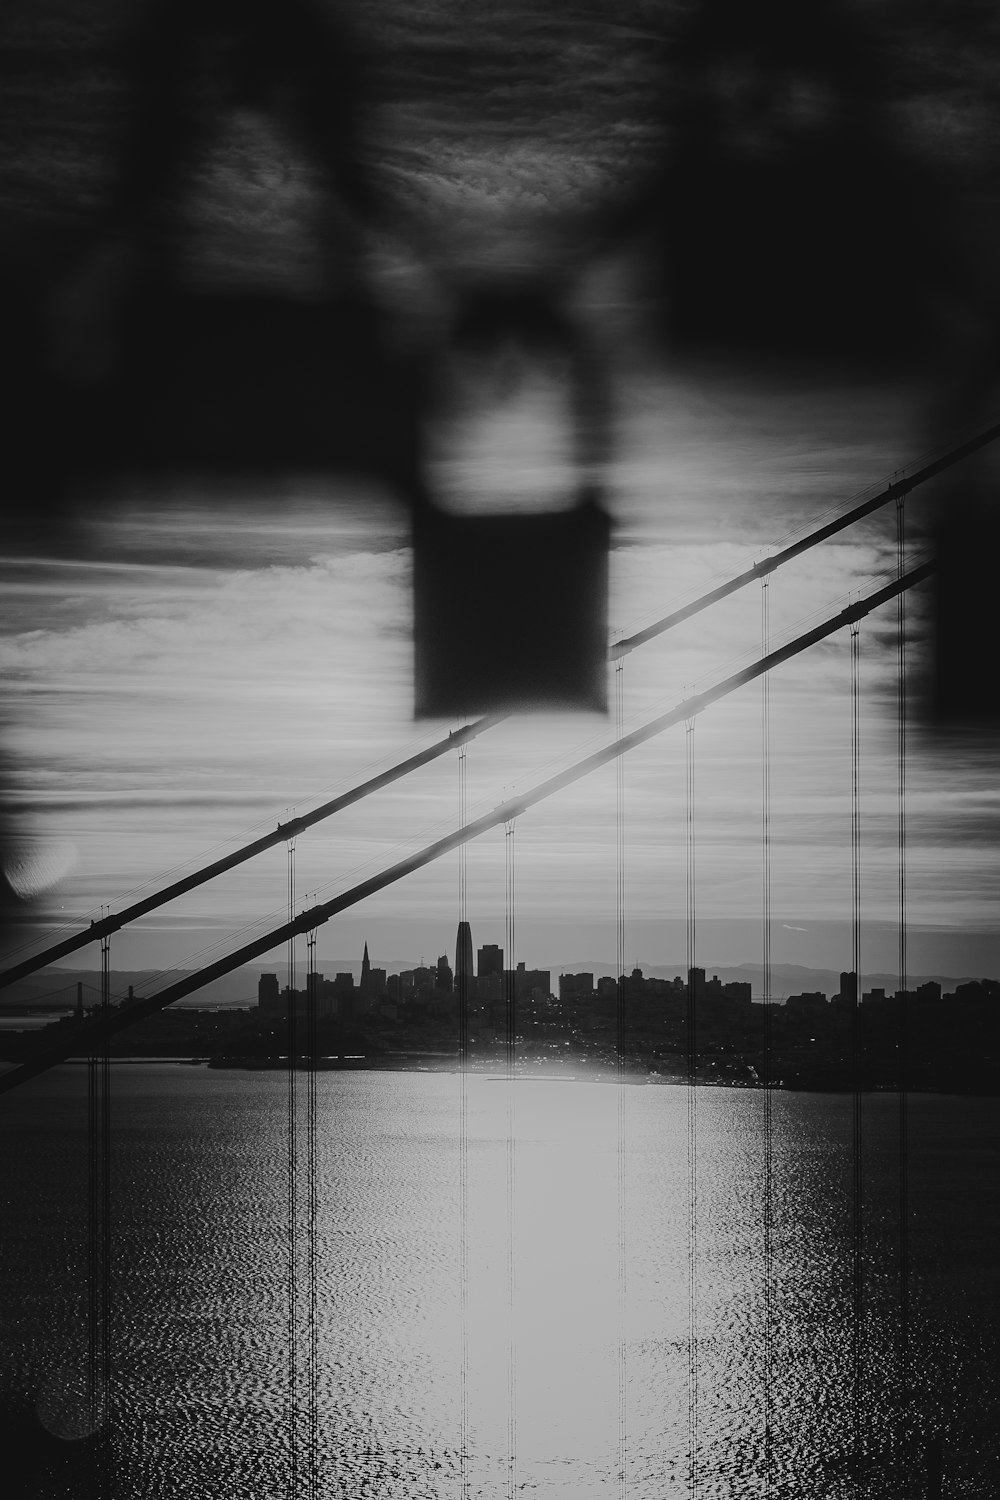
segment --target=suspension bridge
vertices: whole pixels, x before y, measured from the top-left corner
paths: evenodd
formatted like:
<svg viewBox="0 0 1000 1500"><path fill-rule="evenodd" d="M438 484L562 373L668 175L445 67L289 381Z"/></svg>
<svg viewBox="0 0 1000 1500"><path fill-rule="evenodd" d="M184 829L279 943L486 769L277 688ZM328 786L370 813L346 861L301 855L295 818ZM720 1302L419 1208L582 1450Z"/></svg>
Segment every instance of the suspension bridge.
<svg viewBox="0 0 1000 1500"><path fill-rule="evenodd" d="M289 1494L294 1495L301 1480L316 1495L317 1416L314 1393L317 1367L315 1227L317 1209L315 1064L317 1040L314 990L303 1034L296 1029L293 942L304 935L314 973L317 930L331 919L453 852L460 851L460 920L466 920L465 848L492 829L505 828L507 949L510 957L506 999L506 1053L509 1075L515 1071L517 1042L516 1002L513 976L514 826L538 805L608 764L616 765L617 969L616 1049L620 1074L624 1078L627 1008L625 988L624 766L628 753L676 726L685 727L687 943L688 976L697 968L697 834L694 815L694 722L717 703L756 682L761 695L761 843L763 999L771 1001L771 800L769 682L773 670L836 635L849 637L851 650L851 850L852 970L858 980L853 1001L851 1044L855 1064L859 1056L860 938L862 925L858 642L861 624L869 616L894 604L896 640L899 988L906 991L906 755L907 709L906 595L934 575L935 558L907 556L904 498L918 487L997 440L1000 423L903 475L702 596L609 646L609 666L615 677L613 738L471 820L466 815L465 756L468 745L507 717L490 714L444 735L433 744L268 833L121 909L26 956L13 954L0 976L1 989L92 944L100 944L102 971L101 1003L87 1019L61 1029L57 1039L42 1038L28 1058L0 1075L0 1092L7 1095L70 1057L90 1057L93 1392L106 1402L112 1376L107 1318L111 1299L108 1045L113 1035L285 944L289 949L288 1057L302 1057L307 1070L303 1174L301 1108L293 1065L289 1073L288 1198L289 1223L288 1320L290 1419L294 1431L305 1409L307 1433L304 1447L292 1442ZM289 849L288 919L185 977L112 1008L109 982L111 941L116 932L273 847ZM453 830L324 901L297 910L294 877L294 842L315 826L440 758L457 755L460 781L460 822ZM624 721L623 665L630 653L753 583L761 587L761 646L755 659L626 732ZM896 570L878 587L777 645L770 639L768 582L777 570L878 511L896 510ZM855 1375L861 1381L861 1334L865 1286L862 1204L860 1087L855 1088L853 1117L855 1230L854 1251ZM689 1090L691 1257L694 1264L697 1236L697 1090ZM901 1013L900 1168L899 1191L902 1222L906 1217L905 1005ZM458 1059L463 1075L469 1060L469 994L460 974ZM690 1342L691 1454L697 1451L697 1360L694 1333ZM688 1080L695 1081L697 1047L693 986L688 984ZM769 1156L762 1217L766 1268L774 1229ZM620 1494L627 1495L627 1415L623 1397L619 1414ZM308 1257L304 1277L295 1240L304 1182ZM907 1265L904 1235L899 1268L905 1367ZM927 1495L938 1494L934 1455L929 1454ZM623 1177L619 1175L619 1235L625 1241ZM621 1343L620 1390L627 1381L627 1350ZM765 1088L765 1130L770 1141L770 1087ZM623 1093L618 1147L624 1152L625 1128ZM462 1140L466 1143L467 1099L462 1091ZM463 1214L467 1206L467 1167L463 1153ZM765 1085L771 1083L766 1058L770 1034L765 1030ZM463 1266L463 1299L468 1295L468 1265ZM698 1492L693 1457L689 1491ZM463 1496L470 1495L468 1471L463 1471Z"/></svg>
<svg viewBox="0 0 1000 1500"><path fill-rule="evenodd" d="M302 934L313 932L332 918L494 828L507 824L539 803L678 724L689 723L715 703L759 678L766 689L769 672L841 631L854 631L863 618L894 600L898 601L901 706L905 708L905 655L903 598L908 590L930 578L936 566L931 555L906 568L903 535L903 502L907 494L994 442L1000 433L998 424L933 458L738 574L640 630L611 643L608 655L617 679L617 736L608 744L397 863L331 899L299 913L289 912L289 920L183 979L60 1038L59 1045L40 1049L30 1063L0 1076L0 1092L7 1091L75 1053L83 1053L129 1025L177 1001ZM798 557L888 506L895 504L898 524L898 566L894 579L774 649L770 649L765 611L759 658L739 671L732 673L626 734L622 728L621 666L632 652L755 582L766 588L769 577ZM477 719L330 800L116 912L107 915L25 957L17 958L0 972L0 990L93 944L106 945L116 932L276 846L290 845L306 831L444 756L458 752L509 716L498 712ZM762 840L770 836L765 819Z"/></svg>

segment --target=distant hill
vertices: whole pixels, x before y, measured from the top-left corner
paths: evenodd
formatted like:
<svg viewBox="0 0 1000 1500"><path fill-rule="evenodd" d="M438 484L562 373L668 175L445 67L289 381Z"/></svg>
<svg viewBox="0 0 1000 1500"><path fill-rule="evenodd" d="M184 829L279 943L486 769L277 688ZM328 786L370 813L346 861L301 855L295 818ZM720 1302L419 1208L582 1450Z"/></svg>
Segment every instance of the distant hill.
<svg viewBox="0 0 1000 1500"><path fill-rule="evenodd" d="M100 1001L101 970L89 969L72 970L50 966L0 992L0 1012L26 1006L72 1009L76 1002L77 982L83 982L83 1004L86 1009ZM182 1006L193 1008L229 1007L256 1005L259 968L255 966L235 971L178 1002ZM113 1002L125 998L131 985L137 995L152 994L194 970L161 971L146 969L133 971L110 971L110 991Z"/></svg>

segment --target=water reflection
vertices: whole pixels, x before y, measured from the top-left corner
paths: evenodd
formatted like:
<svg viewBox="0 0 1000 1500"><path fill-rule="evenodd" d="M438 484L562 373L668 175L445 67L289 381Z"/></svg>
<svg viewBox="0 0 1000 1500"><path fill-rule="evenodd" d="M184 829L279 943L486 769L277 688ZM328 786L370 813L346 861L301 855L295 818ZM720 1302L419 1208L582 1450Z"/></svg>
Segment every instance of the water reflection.
<svg viewBox="0 0 1000 1500"><path fill-rule="evenodd" d="M619 1376L624 1371L627 1493L639 1500L689 1495L694 1436L699 1497L764 1494L769 1417L772 1493L800 1497L923 1494L927 1435L944 1426L948 1495L980 1496L992 1467L1000 1312L994 1264L999 1133L993 1101L913 1097L910 1110L911 1324L908 1421L904 1422L900 1337L898 1107L894 1096L866 1096L863 1110L865 1274L860 1364L853 1339L851 1097L774 1095L771 1359L765 1348L763 1096L750 1090L702 1089L697 1100L697 1241L692 1255L687 1099L683 1089L582 1082L506 1081L468 1079L467 1381L470 1494L489 1497L507 1494L512 1388L515 1484L529 1494L603 1497L619 1494ZM236 1487L249 1497L283 1493L289 1470L286 1145L287 1081L279 1074L225 1074L158 1065L114 1071L114 1298L116 1469L121 1492L201 1499ZM459 1080L455 1075L321 1074L318 1253L320 1467L326 1491L382 1497L460 1495L462 1348ZM17 1230L3 1250L4 1364L50 1417L73 1393L55 1389L85 1303L82 1070L64 1069L11 1101L5 1183ZM508 1215L508 1109L515 1125L513 1216ZM619 1259L619 1173L625 1173L624 1261ZM305 1385L299 1385L299 1460L305 1428ZM299 1299L299 1350L304 1353L304 1298ZM697 1360L689 1360L693 1310Z"/></svg>

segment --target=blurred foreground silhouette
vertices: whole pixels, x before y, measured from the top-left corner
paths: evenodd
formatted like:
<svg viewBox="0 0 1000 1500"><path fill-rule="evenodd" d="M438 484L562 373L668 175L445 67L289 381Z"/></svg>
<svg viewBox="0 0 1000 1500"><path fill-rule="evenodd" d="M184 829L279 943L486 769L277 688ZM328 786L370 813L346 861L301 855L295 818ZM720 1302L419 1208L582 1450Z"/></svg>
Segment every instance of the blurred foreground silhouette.
<svg viewBox="0 0 1000 1500"><path fill-rule="evenodd" d="M14 555L74 541L74 529L93 506L141 481L209 485L290 474L363 476L392 493L411 520L414 548L415 703L418 715L455 716L498 708L606 708L607 521L603 480L614 442L604 370L573 307L573 290L587 266L626 248L636 261L658 346L723 360L804 361L819 369L923 373L923 447L992 419L997 376L996 264L983 230L997 222L994 157L987 148L963 158L925 147L936 98L954 91L977 46L983 70L996 48L990 8L969 1L941 17L916 2L867 11L849 3L715 0L668 8L638 29L661 83L646 122L651 146L583 212L572 250L485 271L438 258L372 161L372 127L385 77L360 11L301 0L158 0L131 10L104 57L118 94L102 192L73 232L19 231L5 263L7 544ZM516 371L556 359L566 375L570 410L571 504L554 514L456 516L437 501L428 478L425 430L441 398L437 376L451 349L487 363L509 345ZM272 265L223 264L208 275L196 252L200 155L227 120L268 119L302 157L311 257L302 271L275 277ZM938 720L988 734L1000 713L998 678L975 665L996 643L991 587L995 460L989 453L955 477L940 515L934 705ZM434 289L426 318L405 331L370 273L373 240L399 242ZM34 54L13 30L2 50L7 67L45 67L43 28ZM13 814L0 787L0 836L9 847ZM20 904L10 886L0 891L8 910Z"/></svg>

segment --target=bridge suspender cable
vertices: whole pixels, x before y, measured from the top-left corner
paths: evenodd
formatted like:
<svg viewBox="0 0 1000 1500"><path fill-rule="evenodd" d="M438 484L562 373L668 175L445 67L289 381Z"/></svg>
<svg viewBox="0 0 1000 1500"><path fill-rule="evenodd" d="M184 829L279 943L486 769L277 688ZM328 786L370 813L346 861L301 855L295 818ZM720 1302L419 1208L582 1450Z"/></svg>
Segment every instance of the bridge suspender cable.
<svg viewBox="0 0 1000 1500"><path fill-rule="evenodd" d="M106 916L30 958L0 973L0 989L124 926L282 842L398 780L510 717L502 713L484 716L349 791L185 877L117 913ZM940 473L1000 436L1000 424L995 425L903 480L896 481L879 494L676 611L609 648L609 658L614 661L770 572Z"/></svg>
<svg viewBox="0 0 1000 1500"><path fill-rule="evenodd" d="M109 1494L111 1454L107 1426L110 1417L112 1361L111 1339L111 1111L109 1035L95 1041L88 1057L88 1246L89 1250L88 1301L88 1418L92 1431L101 1433L96 1455L95 1494ZM102 941L101 1015L108 1015L110 974L110 937Z"/></svg>
<svg viewBox="0 0 1000 1500"><path fill-rule="evenodd" d="M318 1392L320 1372L318 1308L318 1257L317 1234L319 1200L317 1098L317 1067L318 1063L316 933L313 928L307 935L306 1021L307 1087L307 1141L306 1164L307 1170L306 1203L308 1232L306 1238L307 1273L306 1282L307 1310L307 1446L306 1455L308 1500L319 1500L319 1403Z"/></svg>
<svg viewBox="0 0 1000 1500"><path fill-rule="evenodd" d="M501 971L504 982L506 1033L506 1244L505 1249L507 1284L506 1311L507 1362L507 1500L517 1500L517 1413L516 1260L516 1117L514 1084L516 1075L517 1005L515 938L515 831L517 814L515 809L505 821L505 925L504 944L506 964Z"/></svg>
<svg viewBox="0 0 1000 1500"><path fill-rule="evenodd" d="M298 1492L299 1447L298 1246L298 1209L299 1205L298 1164L299 1149L298 1128L297 1062L300 1051L296 1011L295 972L295 929L289 932L287 948L288 979L286 1003L286 1022L289 1063L287 1085L287 1167L286 1184L287 1206L286 1283L287 1374L286 1408L288 1443L287 1493L291 1500ZM287 835L287 866L288 926L292 926L295 914L295 832Z"/></svg>
<svg viewBox="0 0 1000 1500"><path fill-rule="evenodd" d="M853 1288L851 1334L852 1370L852 1422L854 1463L862 1494L865 1490L867 1424L864 1403L865 1363L864 1319L865 1313L864 1243L863 1072L863 1050L861 1028L862 975L861 956L862 885L861 880L860 749L860 621L851 624L851 817L852 975L850 999L850 1041L852 1084L852 1284Z"/></svg>
<svg viewBox="0 0 1000 1500"><path fill-rule="evenodd" d="M746 667L480 817L324 903L318 904L292 920L151 996L139 998L103 1019L85 1022L27 1062L0 1075L0 1094L73 1055L78 1055L109 1036L189 995L303 932L307 932L489 830L512 821L529 808L681 722L689 720L715 702L856 621L932 575L936 564L930 560Z"/></svg>
<svg viewBox="0 0 1000 1500"><path fill-rule="evenodd" d="M625 916L626 885L625 878L625 803L624 756L616 760L616 1050L617 1096L616 1102L617 1294L618 1334L617 1347L618 1421L618 1491L620 1500L625 1500L628 1488L628 1348L626 1333L627 1321L627 1095L625 1064L626 1037ZM615 662L615 729L618 740L624 735L624 660Z"/></svg>
<svg viewBox="0 0 1000 1500"><path fill-rule="evenodd" d="M772 1390L773 1372L774 1291L773 1210L772 1014L771 828L770 703L769 674L761 676L762 854L762 938L763 1036L762 1040L764 1165L763 1202L763 1459L765 1500L771 1500L773 1479L774 1417ZM770 644L769 575L761 578L761 656L767 656Z"/></svg>
<svg viewBox="0 0 1000 1500"><path fill-rule="evenodd" d="M469 1461L471 1437L469 1390L470 1375L469 1302L470 1281L469 1268L469 1114L468 1083L469 1055L469 998L470 978L465 937L468 914L467 905L467 846L459 846L458 885L459 920L454 983L458 998L460 1087L460 1245L461 1357L461 1434L459 1460L459 1500L471 1500ZM467 748L463 743L458 752L459 826L464 826L467 818Z"/></svg>
<svg viewBox="0 0 1000 1500"><path fill-rule="evenodd" d="M910 1413L909 1254L908 1111L908 1008L906 876L906 730L907 722L905 593L900 593L897 603L897 752L898 836L898 909L899 931L898 1073L899 1197L899 1317L898 1321L900 1410L902 1423L899 1439L900 1452L906 1451ZM897 501L897 572L902 578L905 568L905 522L904 503L902 497Z"/></svg>
<svg viewBox="0 0 1000 1500"><path fill-rule="evenodd" d="M699 1365L698 1314L698 1174L697 1127L698 1013L701 988L696 971L696 854L695 821L695 713L694 709L685 716L686 924L687 999L686 1006L686 1094L688 1221L688 1494L695 1500L699 1489Z"/></svg>

